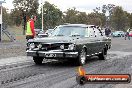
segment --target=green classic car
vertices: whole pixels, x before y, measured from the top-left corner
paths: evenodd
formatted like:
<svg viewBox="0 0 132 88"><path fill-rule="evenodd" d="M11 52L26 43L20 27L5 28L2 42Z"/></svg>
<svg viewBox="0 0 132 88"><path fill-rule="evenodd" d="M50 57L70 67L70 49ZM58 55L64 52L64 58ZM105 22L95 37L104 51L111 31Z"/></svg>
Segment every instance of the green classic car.
<svg viewBox="0 0 132 88"><path fill-rule="evenodd" d="M66 59L74 62L78 65L83 65L86 63L86 59L87 59L91 56L97 55L98 56L100 60L102 60L106 59L107 51L111 46L111 40L110 38L103 35L100 28L96 26L92 25L78 24L69 24L65 25L61 25L55 28L55 29L52 35L48 37L40 38L35 38L28 41L27 46L27 51L26 51L28 56L32 56L35 63L38 64L42 64L43 59L53 59L62 60Z"/></svg>

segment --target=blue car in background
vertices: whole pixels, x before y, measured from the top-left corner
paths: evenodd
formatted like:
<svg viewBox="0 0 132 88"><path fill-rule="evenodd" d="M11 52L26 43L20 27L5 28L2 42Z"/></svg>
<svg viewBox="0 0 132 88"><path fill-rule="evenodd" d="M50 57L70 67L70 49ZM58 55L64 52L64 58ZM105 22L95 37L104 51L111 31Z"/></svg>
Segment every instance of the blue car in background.
<svg viewBox="0 0 132 88"><path fill-rule="evenodd" d="M115 37L124 37L125 36L125 32L121 31L116 31L112 33L112 36Z"/></svg>

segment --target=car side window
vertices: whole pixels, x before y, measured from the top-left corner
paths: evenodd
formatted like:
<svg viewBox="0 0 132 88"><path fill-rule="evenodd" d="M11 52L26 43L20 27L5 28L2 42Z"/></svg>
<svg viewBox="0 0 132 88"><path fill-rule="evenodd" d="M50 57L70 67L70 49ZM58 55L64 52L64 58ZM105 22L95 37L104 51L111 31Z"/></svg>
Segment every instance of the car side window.
<svg viewBox="0 0 132 88"><path fill-rule="evenodd" d="M89 29L87 28L85 32L85 37L89 37L89 33L90 33Z"/></svg>
<svg viewBox="0 0 132 88"><path fill-rule="evenodd" d="M90 26L89 31L89 37L95 37L95 33L94 28L91 28Z"/></svg>
<svg viewBox="0 0 132 88"><path fill-rule="evenodd" d="M95 28L95 37L98 37L103 36L103 35L100 29Z"/></svg>

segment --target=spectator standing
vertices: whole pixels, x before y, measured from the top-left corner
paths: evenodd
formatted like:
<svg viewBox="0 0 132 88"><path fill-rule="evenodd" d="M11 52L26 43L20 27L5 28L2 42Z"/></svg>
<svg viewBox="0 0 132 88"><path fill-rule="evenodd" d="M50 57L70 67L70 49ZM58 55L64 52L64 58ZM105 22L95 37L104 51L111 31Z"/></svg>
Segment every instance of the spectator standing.
<svg viewBox="0 0 132 88"><path fill-rule="evenodd" d="M125 37L125 41L127 36L130 41L129 31L130 33L130 27L126 32Z"/></svg>
<svg viewBox="0 0 132 88"><path fill-rule="evenodd" d="M31 20L30 18L27 22L27 25L26 36L27 42L29 39L33 39L35 36L34 21L36 20L36 17L33 17L32 15ZM35 19L34 19L34 18L35 18Z"/></svg>
<svg viewBox="0 0 132 88"><path fill-rule="evenodd" d="M105 34L108 38L109 36L111 32L112 31L108 28L105 29Z"/></svg>

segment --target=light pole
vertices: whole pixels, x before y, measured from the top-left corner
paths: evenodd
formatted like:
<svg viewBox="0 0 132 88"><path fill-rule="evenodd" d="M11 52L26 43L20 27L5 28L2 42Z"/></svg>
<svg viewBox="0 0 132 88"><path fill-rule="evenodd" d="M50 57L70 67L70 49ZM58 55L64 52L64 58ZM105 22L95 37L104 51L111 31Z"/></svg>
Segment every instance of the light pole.
<svg viewBox="0 0 132 88"><path fill-rule="evenodd" d="M5 3L5 0L1 0L0 3L0 43L2 39L2 3Z"/></svg>
<svg viewBox="0 0 132 88"><path fill-rule="evenodd" d="M44 23L43 18L43 0L41 0L42 8L42 32L43 30L43 21Z"/></svg>
<svg viewBox="0 0 132 88"><path fill-rule="evenodd" d="M115 5L113 4L107 4L109 5L105 6L105 10L106 10L105 14L106 18L106 26L110 27L110 18L112 14L115 7Z"/></svg>

